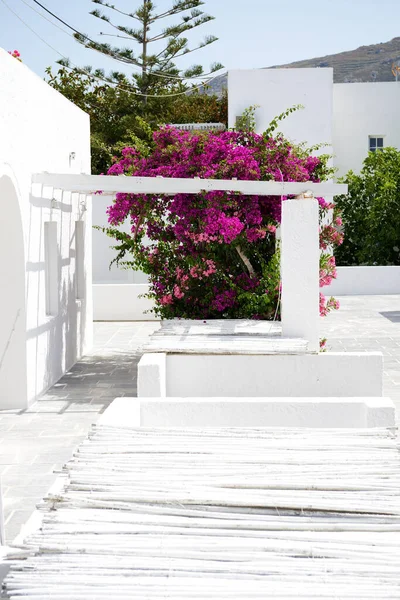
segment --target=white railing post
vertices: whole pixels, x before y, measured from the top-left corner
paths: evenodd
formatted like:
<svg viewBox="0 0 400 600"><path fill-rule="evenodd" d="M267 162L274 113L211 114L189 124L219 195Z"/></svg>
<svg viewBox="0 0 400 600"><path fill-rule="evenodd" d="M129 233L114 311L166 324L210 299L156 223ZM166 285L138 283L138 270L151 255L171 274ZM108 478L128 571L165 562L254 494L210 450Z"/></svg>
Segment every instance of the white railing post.
<svg viewBox="0 0 400 600"><path fill-rule="evenodd" d="M300 337L309 341L308 349L316 353L319 349L319 213L318 202L314 198L312 193L308 193L291 200L287 200L282 203L281 253L282 306L281 311L282 333L283 337Z"/></svg>

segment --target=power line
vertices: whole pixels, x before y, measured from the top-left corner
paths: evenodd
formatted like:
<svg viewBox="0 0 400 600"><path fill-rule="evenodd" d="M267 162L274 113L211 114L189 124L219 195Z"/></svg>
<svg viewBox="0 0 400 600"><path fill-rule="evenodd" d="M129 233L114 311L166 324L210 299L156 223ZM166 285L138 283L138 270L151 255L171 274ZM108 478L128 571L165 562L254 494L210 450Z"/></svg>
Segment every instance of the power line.
<svg viewBox="0 0 400 600"><path fill-rule="evenodd" d="M71 26L51 11L37 0L33 0L33 2L34 2L49 14L54 18L76 33L80 35L82 35L80 32ZM88 40L91 41L93 40Z"/></svg>
<svg viewBox="0 0 400 600"><path fill-rule="evenodd" d="M75 33L96 46L99 44L70 25L47 8L37 0L31 0L54 18L70 29ZM211 72L207 73L202 76L184 77L185 76L167 75L153 72L149 72L150 75L162 78L182 80L203 79L213 73ZM104 56L108 56L124 64L133 66L133 63L127 59L125 60L111 51L109 54L103 52L94 47L91 47L92 50L96 51ZM28 4L25 0L20 0L25 4L48 21L68 35L70 35L47 18ZM75 39L74 36L70 36Z"/></svg>
<svg viewBox="0 0 400 600"><path fill-rule="evenodd" d="M92 74L71 62L70 65L81 73L88 77L108 84L114 89L120 89L129 94L143 97L163 99L164 98L177 97L188 94L188 92L194 91L204 87L204 84L200 84L182 92L177 93L160 95L156 94L142 94L144 93L134 91L130 88L116 84L111 80ZM7 3L6 0L0 0L9 11L20 21L48 47L59 55L65 62L70 60L46 41L19 16ZM219 75L208 80L207 83L221 76ZM65 65L67 69L71 67Z"/></svg>
<svg viewBox="0 0 400 600"><path fill-rule="evenodd" d="M19 0L22 2L31 10L33 11L52 25L70 37L73 37L70 33L66 31L56 23L55 23L51 20L45 15L32 6L25 0Z"/></svg>

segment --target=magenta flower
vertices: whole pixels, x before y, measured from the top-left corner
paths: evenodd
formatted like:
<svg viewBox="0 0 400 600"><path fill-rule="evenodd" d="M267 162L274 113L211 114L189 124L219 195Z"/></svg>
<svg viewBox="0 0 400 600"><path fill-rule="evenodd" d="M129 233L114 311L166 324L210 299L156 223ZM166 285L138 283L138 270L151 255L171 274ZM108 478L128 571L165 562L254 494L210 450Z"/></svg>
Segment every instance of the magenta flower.
<svg viewBox="0 0 400 600"><path fill-rule="evenodd" d="M235 193L212 191L196 195L184 194L169 196L119 193L107 211L110 227L109 232L117 241L116 245L121 255L125 254L128 265L145 271L150 277L150 297L155 301L155 312L163 318L190 318L207 319L220 317L270 319L276 315L281 284L274 236L281 219L281 206L286 197L264 196L248 196ZM173 177L316 182L330 175L324 159L310 155L281 136L270 138L253 133L229 131L216 133L206 132L185 132L166 125L154 133L152 150L143 157L135 147L125 147L119 157L114 157L108 173L113 175ZM321 226L319 246L327 251L321 254L320 286L328 286L336 275L336 266L329 250L342 241L341 221L332 204L318 197L321 215L335 214L328 223ZM326 314L338 305L322 297L320 301L320 314ZM128 235L117 228L128 220L132 232Z"/></svg>

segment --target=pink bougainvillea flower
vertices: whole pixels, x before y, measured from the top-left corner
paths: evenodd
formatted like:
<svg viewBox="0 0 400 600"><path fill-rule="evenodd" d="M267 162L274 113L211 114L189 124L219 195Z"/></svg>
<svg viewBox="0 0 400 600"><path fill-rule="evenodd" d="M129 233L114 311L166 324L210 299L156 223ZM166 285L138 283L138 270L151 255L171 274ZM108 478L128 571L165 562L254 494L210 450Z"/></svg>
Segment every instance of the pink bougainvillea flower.
<svg viewBox="0 0 400 600"><path fill-rule="evenodd" d="M281 288L279 261L274 235L281 220L281 206L287 197L271 196L257 196L217 191L204 191L196 195L180 193L173 196L118 193L112 205L108 208L109 234L116 239L120 257L126 256L128 266L143 270L148 274L150 286L149 296L154 301L156 313L163 318L245 318L272 319L279 316L279 299ZM165 126L154 132L152 146L143 156L135 147L124 147L120 157L113 157L108 174L145 177L226 179L307 182L319 182L332 176L326 158L310 155L301 147L289 142L280 134L274 138L250 132L188 132ZM331 202L318 198L321 217L320 238L321 255L320 286L328 286L336 276L336 267L331 249L342 242L341 218ZM337 301L320 296L320 314L324 315L338 307ZM127 221L130 226L130 234L119 227Z"/></svg>

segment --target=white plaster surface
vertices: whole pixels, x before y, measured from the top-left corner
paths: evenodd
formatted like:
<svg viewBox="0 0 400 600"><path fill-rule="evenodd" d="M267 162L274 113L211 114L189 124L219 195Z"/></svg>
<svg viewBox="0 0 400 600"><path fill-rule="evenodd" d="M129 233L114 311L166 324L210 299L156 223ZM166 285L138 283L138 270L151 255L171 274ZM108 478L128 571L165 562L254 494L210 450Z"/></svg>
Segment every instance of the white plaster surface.
<svg viewBox="0 0 400 600"><path fill-rule="evenodd" d="M5 355L0 383L0 408L24 408L60 378L92 344L91 239L91 205L88 199L86 212L82 204L86 197L36 185L31 187L31 175L39 171L90 173L90 152L89 117L8 53L0 48L0 70L2 83L0 93L0 200L3 204L3 218L0 235L0 275L4 290L0 298L0 358ZM58 249L58 315L46 315L46 290L44 222L57 222ZM76 277L75 221L84 221L86 235L84 255L84 298L77 300ZM20 310L15 329L11 336L14 319ZM75 152L75 160L69 156Z"/></svg>
<svg viewBox="0 0 400 600"><path fill-rule="evenodd" d="M128 270L120 268L114 263L110 268L110 264L116 255L116 251L112 248L114 240L101 231L96 229L93 232L93 282L97 288L94 292L94 308L95 312L103 309L102 300L106 296L106 292L103 287L97 287L97 284L146 284L147 280L147 276L143 273L139 271ZM105 195L93 195L93 226L108 227L107 207L111 205L113 201L113 196ZM126 286L125 288L121 288L120 292L128 303L133 291L130 292ZM131 226L127 222L118 228L130 234ZM112 310L110 315L113 316Z"/></svg>
<svg viewBox="0 0 400 600"><path fill-rule="evenodd" d="M138 386L138 397L162 397L166 396L167 375L166 370L167 358L166 354L160 353L156 354L151 353L142 355L139 365Z"/></svg>
<svg viewBox="0 0 400 600"><path fill-rule="evenodd" d="M362 164L368 153L369 147L369 136L375 136L384 137L384 147L392 146L400 149L400 127L398 119L398 108L400 104L400 87L398 82L359 83L339 83L333 85L333 148L335 157L334 162L338 170L338 176L344 175L351 169L358 173L361 169Z"/></svg>
<svg viewBox="0 0 400 600"><path fill-rule="evenodd" d="M203 398L143 398L138 401L134 398L116 398L99 419L98 424L110 426L183 428L192 427L271 427L344 428L373 427L391 427L395 425L395 410L393 402L387 398Z"/></svg>
<svg viewBox="0 0 400 600"><path fill-rule="evenodd" d="M272 322L247 319L212 319L202 320L180 319L173 319L169 320L162 320L160 323L160 329L153 334L152 338L173 334L178 336L187 335L218 335L222 336L241 335L245 335L274 336L281 335L281 325L279 321Z"/></svg>
<svg viewBox="0 0 400 600"><path fill-rule="evenodd" d="M321 291L326 295L367 295L400 294L400 266L351 266L349 267L337 267L337 278L333 280L330 286L324 287Z"/></svg>
<svg viewBox="0 0 400 600"><path fill-rule="evenodd" d="M282 205L281 242L281 269L282 291L281 303L282 319L282 335L286 337L301 338L308 340L308 349L315 352L319 350L319 217L318 201L313 198L303 200L287 200Z"/></svg>
<svg viewBox="0 0 400 600"><path fill-rule="evenodd" d="M152 391L161 387L159 382L162 378L163 362L160 367L160 354L145 354L139 363L138 372L138 397L164 396L171 397L362 397L381 397L382 392L383 361L381 352L350 352L295 355L256 356L230 355L198 355L170 354L166 355L166 385L165 394Z"/></svg>
<svg viewBox="0 0 400 600"><path fill-rule="evenodd" d="M135 284L115 283L101 284L95 283L93 286L93 318L97 321L150 321L157 320L154 314L149 312L153 307L153 302L146 298L140 297L149 291L149 284ZM138 272L132 272L135 276Z"/></svg>
<svg viewBox="0 0 400 600"><path fill-rule="evenodd" d="M306 142L310 145L332 142L332 103L333 69L329 68L323 69L268 69L232 70L228 72L228 103L229 127L235 127L236 117L242 115L244 110L253 105L260 105L256 112L256 131L260 133L266 130L272 120L286 109L297 104L302 104L305 108L293 114L279 124L278 130L295 142Z"/></svg>

